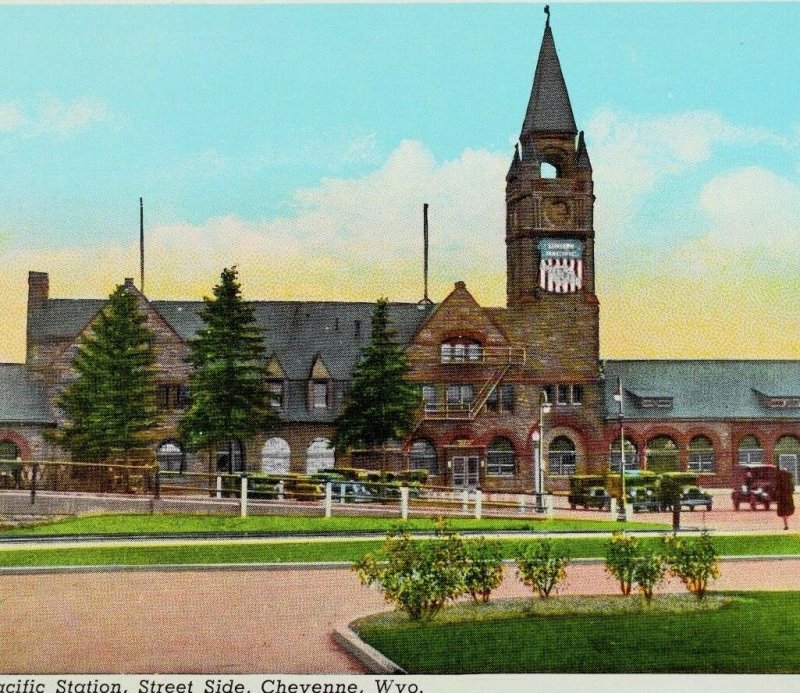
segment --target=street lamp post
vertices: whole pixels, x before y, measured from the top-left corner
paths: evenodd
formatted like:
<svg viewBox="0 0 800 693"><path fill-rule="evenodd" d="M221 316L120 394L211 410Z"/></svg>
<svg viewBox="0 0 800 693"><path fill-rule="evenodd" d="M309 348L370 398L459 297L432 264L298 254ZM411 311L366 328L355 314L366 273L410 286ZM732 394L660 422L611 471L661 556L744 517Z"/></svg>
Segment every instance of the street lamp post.
<svg viewBox="0 0 800 693"><path fill-rule="evenodd" d="M537 508L540 512L542 509L541 497L544 492L544 415L550 413L551 405L547 401L544 391L540 392L539 413L539 423L538 427L532 434L532 440L534 444L534 489L537 499Z"/></svg>
<svg viewBox="0 0 800 693"><path fill-rule="evenodd" d="M617 392L613 399L618 400L619 406L620 432L620 452L621 458L620 463L621 485L621 508L622 518L627 520L626 503L625 465L626 467L625 456L625 449L623 411L623 394L621 382L621 378L618 377Z"/></svg>

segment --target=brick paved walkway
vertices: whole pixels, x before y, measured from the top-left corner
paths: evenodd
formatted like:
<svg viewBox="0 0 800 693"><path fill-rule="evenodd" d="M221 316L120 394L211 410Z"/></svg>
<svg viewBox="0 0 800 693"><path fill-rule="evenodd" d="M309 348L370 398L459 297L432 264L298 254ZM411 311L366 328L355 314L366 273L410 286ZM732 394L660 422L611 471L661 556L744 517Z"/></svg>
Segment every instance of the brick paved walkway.
<svg viewBox="0 0 800 693"><path fill-rule="evenodd" d="M0 575L0 671L4 673L270 673L360 673L360 667L333 643L330 634L335 625L386 608L377 590L364 588L349 570L320 570L86 573L30 575ZM800 589L800 559L786 560L724 562L715 589ZM614 593L617 588L599 565L571 565L563 593ZM512 566L497 597L518 596L530 594L516 579ZM683 590L674 580L665 589Z"/></svg>

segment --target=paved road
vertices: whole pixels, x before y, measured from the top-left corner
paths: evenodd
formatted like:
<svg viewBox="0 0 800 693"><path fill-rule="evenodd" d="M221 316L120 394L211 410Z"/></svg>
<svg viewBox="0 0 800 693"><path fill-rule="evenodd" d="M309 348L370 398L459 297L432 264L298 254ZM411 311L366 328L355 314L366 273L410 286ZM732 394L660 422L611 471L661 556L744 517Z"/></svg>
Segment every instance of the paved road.
<svg viewBox="0 0 800 693"><path fill-rule="evenodd" d="M335 625L386 608L377 590L362 587L353 573L344 569L318 570L301 569L273 571L140 572L25 575L0 575L0 673L360 673L362 668L332 642L330 634ZM800 559L757 561L748 560L723 562L716 589L800 589ZM616 593L617 587L598 564L570 566L562 593ZM529 595L510 568L497 597ZM673 579L664 590L680 591L684 588Z"/></svg>

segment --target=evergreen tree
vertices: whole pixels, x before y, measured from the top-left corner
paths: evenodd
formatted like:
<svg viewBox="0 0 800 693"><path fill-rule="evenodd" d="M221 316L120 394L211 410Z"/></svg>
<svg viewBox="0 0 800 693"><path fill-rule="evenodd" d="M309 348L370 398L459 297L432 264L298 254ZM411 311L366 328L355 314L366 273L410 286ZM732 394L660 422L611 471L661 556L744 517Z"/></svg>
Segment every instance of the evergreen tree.
<svg viewBox="0 0 800 693"><path fill-rule="evenodd" d="M337 449L385 447L388 441L401 438L412 428L420 400L418 388L406 380L409 368L404 352L396 341L396 333L389 325L387 299L378 299L372 318L372 335L369 343L363 351L355 367L351 384L340 414L337 418L334 445Z"/></svg>
<svg viewBox="0 0 800 693"><path fill-rule="evenodd" d="M138 298L120 286L111 295L108 302L79 342L72 366L78 377L64 389L57 402L67 419L63 429L53 434L54 441L70 452L73 459L84 461L106 460L113 452L143 447L149 442L147 433L157 422L154 377L155 354L154 335L146 325L146 317L139 308Z"/></svg>
<svg viewBox="0 0 800 693"><path fill-rule="evenodd" d="M213 298L204 298L204 306L200 313L204 325L189 342L190 360L194 368L190 378L191 404L180 424L181 434L189 447L205 449L211 453L227 442L227 470L233 470L233 438L245 439L275 426L278 419L271 406L265 380L266 373L263 335L256 323L252 306L242 299L237 268L224 269L221 274L220 283L213 288Z"/></svg>

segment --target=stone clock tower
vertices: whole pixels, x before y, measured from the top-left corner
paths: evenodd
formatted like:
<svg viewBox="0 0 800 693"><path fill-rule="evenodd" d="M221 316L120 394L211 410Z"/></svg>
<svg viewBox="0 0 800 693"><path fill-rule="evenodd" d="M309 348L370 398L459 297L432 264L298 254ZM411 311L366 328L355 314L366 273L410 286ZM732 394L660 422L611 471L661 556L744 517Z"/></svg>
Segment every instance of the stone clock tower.
<svg viewBox="0 0 800 693"><path fill-rule="evenodd" d="M548 16L520 138L507 178L506 198L507 290L508 314L515 331L527 344L531 365L537 376L547 380L596 379L598 370L598 304L595 294L592 168L582 133L578 132L550 26Z"/></svg>

